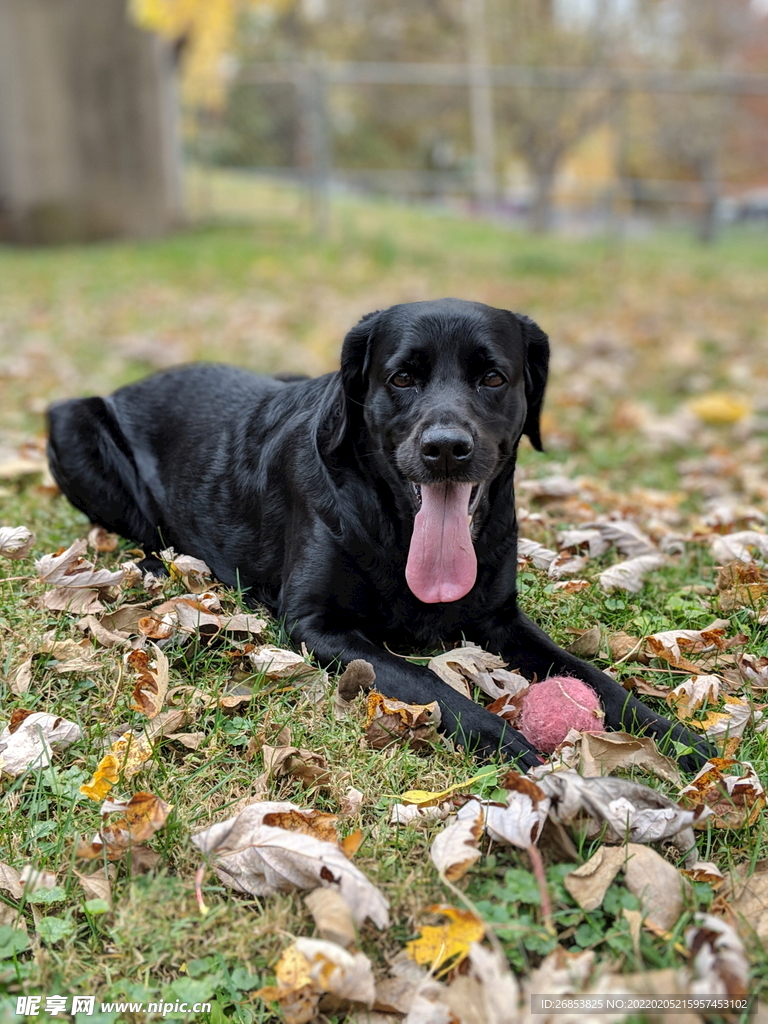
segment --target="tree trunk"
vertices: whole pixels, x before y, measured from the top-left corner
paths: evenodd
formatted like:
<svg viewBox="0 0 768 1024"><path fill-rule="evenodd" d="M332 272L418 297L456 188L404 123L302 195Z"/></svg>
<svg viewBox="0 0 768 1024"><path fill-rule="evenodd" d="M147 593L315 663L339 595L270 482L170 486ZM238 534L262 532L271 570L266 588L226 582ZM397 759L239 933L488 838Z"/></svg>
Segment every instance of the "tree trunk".
<svg viewBox="0 0 768 1024"><path fill-rule="evenodd" d="M125 0L0 0L0 239L35 244L83 241L117 236L144 237L160 234L181 220L180 152L172 49L170 45L128 21Z"/></svg>
<svg viewBox="0 0 768 1024"><path fill-rule="evenodd" d="M531 231L535 233L547 233L553 225L553 199L555 180L555 170L534 171L534 184L533 199L529 215L529 226Z"/></svg>

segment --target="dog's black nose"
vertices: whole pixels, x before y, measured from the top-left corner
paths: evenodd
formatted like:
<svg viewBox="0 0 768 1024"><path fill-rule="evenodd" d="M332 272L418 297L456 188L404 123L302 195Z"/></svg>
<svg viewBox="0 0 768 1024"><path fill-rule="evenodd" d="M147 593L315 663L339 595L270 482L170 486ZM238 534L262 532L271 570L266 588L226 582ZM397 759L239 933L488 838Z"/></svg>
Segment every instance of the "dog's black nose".
<svg viewBox="0 0 768 1024"><path fill-rule="evenodd" d="M473 451L474 445L472 437L467 431L460 428L447 426L435 426L427 429L422 436L421 443L421 454L426 465L433 469L449 472L467 462Z"/></svg>

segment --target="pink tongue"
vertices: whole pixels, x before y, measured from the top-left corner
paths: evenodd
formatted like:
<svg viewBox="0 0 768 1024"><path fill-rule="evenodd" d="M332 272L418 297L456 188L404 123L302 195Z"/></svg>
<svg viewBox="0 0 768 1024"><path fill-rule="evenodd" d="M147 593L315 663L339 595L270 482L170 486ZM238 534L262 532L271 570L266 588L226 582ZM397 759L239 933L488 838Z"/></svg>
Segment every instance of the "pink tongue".
<svg viewBox="0 0 768 1024"><path fill-rule="evenodd" d="M466 595L475 583L477 571L477 561L470 534L468 510L472 484L444 482L437 484L421 484L422 506L415 518L405 575L409 587L416 597L424 603L453 602Z"/></svg>

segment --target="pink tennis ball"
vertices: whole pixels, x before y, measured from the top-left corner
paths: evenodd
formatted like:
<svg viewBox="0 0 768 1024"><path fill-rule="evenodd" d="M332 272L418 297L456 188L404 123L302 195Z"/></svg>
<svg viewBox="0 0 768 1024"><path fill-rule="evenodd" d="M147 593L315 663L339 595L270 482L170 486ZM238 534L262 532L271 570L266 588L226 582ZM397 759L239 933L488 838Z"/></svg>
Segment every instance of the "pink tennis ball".
<svg viewBox="0 0 768 1024"><path fill-rule="evenodd" d="M523 735L534 747L545 753L552 753L564 739L571 728L583 732L602 732L604 715L600 702L594 690L584 682L574 677L556 676L531 685L525 694L519 728Z"/></svg>

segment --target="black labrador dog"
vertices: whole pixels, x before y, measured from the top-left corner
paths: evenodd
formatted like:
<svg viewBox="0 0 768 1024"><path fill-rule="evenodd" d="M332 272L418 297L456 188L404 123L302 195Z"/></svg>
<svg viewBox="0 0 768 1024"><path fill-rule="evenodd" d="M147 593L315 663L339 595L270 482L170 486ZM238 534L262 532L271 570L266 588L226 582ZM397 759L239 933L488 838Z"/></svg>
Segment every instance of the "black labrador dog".
<svg viewBox="0 0 768 1024"><path fill-rule="evenodd" d="M220 581L243 590L285 622L294 640L305 644L323 664L369 660L381 693L409 702L439 701L444 731L484 756L499 752L528 768L540 762L535 749L504 721L450 688L432 672L388 652L384 646L427 648L469 639L500 655L530 678L563 673L581 677L600 695L608 726L633 728L693 747L680 761L691 770L710 754L708 744L650 710L597 668L564 651L517 608L517 533L513 481L517 449L523 433L541 451L539 420L547 376L548 337L527 317L473 302L447 299L399 305L365 316L344 339L340 371L315 379L273 379L226 366L199 364L163 372L104 397L59 402L50 409L49 463L62 491L90 520L139 543L148 554L169 546L204 559Z"/></svg>

